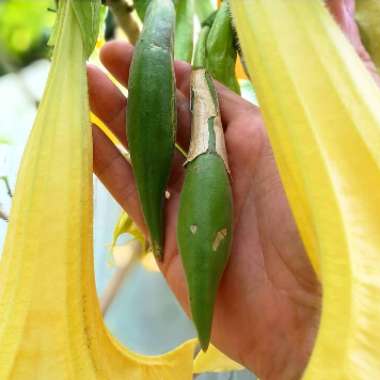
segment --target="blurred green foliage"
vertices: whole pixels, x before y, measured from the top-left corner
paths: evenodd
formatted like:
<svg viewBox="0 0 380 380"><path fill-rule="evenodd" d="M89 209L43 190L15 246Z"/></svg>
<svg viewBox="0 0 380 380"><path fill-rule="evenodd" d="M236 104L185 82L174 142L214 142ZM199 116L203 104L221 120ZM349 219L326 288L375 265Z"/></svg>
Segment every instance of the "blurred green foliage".
<svg viewBox="0 0 380 380"><path fill-rule="evenodd" d="M18 69L37 59L49 56L49 50L47 43L55 18L54 10L55 6L54 0L0 0L0 75L9 71L10 66L16 69Z"/></svg>

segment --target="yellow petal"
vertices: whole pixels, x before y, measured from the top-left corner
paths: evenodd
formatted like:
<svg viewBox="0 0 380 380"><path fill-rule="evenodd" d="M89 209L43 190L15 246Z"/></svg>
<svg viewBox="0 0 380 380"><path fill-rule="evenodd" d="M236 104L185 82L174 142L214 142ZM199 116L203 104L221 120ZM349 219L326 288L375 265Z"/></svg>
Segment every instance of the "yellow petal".
<svg viewBox="0 0 380 380"><path fill-rule="evenodd" d="M237 363L221 352L214 346L210 344L210 346L206 353L201 350L194 360L194 373L215 372L237 371L245 369L244 367Z"/></svg>
<svg viewBox="0 0 380 380"><path fill-rule="evenodd" d="M123 234L128 233L128 231L132 225L133 221L130 218L126 212L122 212L115 226L113 233L113 239L111 244L111 248L113 248L116 244L119 237Z"/></svg>
<svg viewBox="0 0 380 380"><path fill-rule="evenodd" d="M91 122L99 127L102 131L111 141L114 145L118 147L122 145L118 139L114 134L95 114L91 112L90 115Z"/></svg>
<svg viewBox="0 0 380 380"><path fill-rule="evenodd" d="M100 49L105 45L106 41L104 38L98 38L97 42L96 43L96 49Z"/></svg>
<svg viewBox="0 0 380 380"><path fill-rule="evenodd" d="M314 351L304 377L311 380L322 379L380 379L380 217L379 187L380 189L380 91L365 67L320 0L295 1L283 0L230 0L242 46L264 115L271 142L290 203L305 245L315 268L319 273L323 288L323 299L321 323Z"/></svg>
<svg viewBox="0 0 380 380"><path fill-rule="evenodd" d="M141 263L146 270L150 272L158 272L160 271L158 267L157 263L152 251L150 251L141 257Z"/></svg>
<svg viewBox="0 0 380 380"><path fill-rule="evenodd" d="M112 380L162 380L192 380L192 360L195 341L189 341L166 355L147 357L135 354L124 348L109 334L103 322L96 293L93 267L92 194L92 146L87 94L85 59L79 26L72 9L70 0L60 0L60 17L52 65L46 89L21 165L0 270L0 380L48 380L107 379Z"/></svg>
<svg viewBox="0 0 380 380"><path fill-rule="evenodd" d="M244 69L240 56L238 56L236 64L236 75L238 79L248 79L246 74L244 70Z"/></svg>
<svg viewBox="0 0 380 380"><path fill-rule="evenodd" d="M113 248L112 255L113 253L114 262L116 266L121 268L125 266L130 262L133 257L137 256L141 256L142 251L142 247L140 242L138 240L134 239L129 241L126 244L118 246L114 246Z"/></svg>

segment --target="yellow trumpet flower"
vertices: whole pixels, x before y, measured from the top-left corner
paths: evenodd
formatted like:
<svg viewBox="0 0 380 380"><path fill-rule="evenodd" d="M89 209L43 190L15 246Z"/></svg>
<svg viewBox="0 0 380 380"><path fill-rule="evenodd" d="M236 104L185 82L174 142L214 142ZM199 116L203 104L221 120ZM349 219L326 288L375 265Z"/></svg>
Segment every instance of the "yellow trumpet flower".
<svg viewBox="0 0 380 380"><path fill-rule="evenodd" d="M104 325L99 308L93 271L92 190L92 146L89 116L85 62L86 54L77 17L73 10L72 0L61 0L55 39L56 45L49 77L45 92L20 168L14 200L0 268L0 380L56 380L79 379L188 380L192 379L192 361L195 341L189 341L166 355L147 357L135 354L122 347L109 333Z"/></svg>
<svg viewBox="0 0 380 380"><path fill-rule="evenodd" d="M299 229L311 260L320 277L323 288L322 316L314 351L303 378L313 380L380 379L380 195L380 92L373 79L329 13L321 0L230 0L238 32L250 73L253 79L282 178Z"/></svg>

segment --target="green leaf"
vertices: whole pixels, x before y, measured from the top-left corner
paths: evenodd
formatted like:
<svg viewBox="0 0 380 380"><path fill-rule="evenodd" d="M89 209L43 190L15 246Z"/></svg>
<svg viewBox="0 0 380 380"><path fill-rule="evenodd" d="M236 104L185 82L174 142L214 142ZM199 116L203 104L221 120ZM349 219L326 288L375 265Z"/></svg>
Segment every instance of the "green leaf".
<svg viewBox="0 0 380 380"><path fill-rule="evenodd" d="M238 94L240 94L240 89L238 81L236 77L235 69L236 65L237 53L234 33L229 6L227 1L224 1L218 10L212 24L207 40L207 69L213 78L225 85Z"/></svg>
<svg viewBox="0 0 380 380"><path fill-rule="evenodd" d="M151 0L134 0L134 5L137 12L141 20L143 21L144 19L147 8Z"/></svg>
<svg viewBox="0 0 380 380"><path fill-rule="evenodd" d="M82 35L86 56L89 57L95 47L98 36L100 24L100 20L101 0L70 0L79 23Z"/></svg>
<svg viewBox="0 0 380 380"><path fill-rule="evenodd" d="M0 47L1 53L9 63L10 63L17 69L37 59L44 58L48 55L49 49L46 48L46 42L55 19L55 13L47 11L47 8L51 8L55 5L52 0L38 0L38 1L24 0L0 1ZM0 72L4 71L7 72L10 70L4 68L0 68Z"/></svg>
<svg viewBox="0 0 380 380"><path fill-rule="evenodd" d="M195 11L199 18L202 23L215 9L216 9L214 5L213 6L210 0L195 0Z"/></svg>

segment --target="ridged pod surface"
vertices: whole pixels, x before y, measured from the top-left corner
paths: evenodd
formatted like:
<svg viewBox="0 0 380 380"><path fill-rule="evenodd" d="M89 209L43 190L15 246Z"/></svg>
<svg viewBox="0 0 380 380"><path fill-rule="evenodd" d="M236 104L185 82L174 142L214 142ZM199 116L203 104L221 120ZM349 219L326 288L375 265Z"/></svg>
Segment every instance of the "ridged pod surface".
<svg viewBox="0 0 380 380"><path fill-rule="evenodd" d="M320 0L231 0L230 3L243 50L258 96L283 182L299 229L311 260L322 282L323 300L321 321L313 353L303 379L355 380L380 379L380 373L380 218L379 188L380 183L380 92L369 72Z"/></svg>
<svg viewBox="0 0 380 380"><path fill-rule="evenodd" d="M144 21L144 27L135 49L130 71L128 87L129 93L127 115L127 127L128 147L130 152L133 170L145 220L148 227L154 254L162 260L164 239L164 209L165 193L170 173L175 144L176 126L175 82L173 57L175 22L175 10L172 0L151 0Z"/></svg>
<svg viewBox="0 0 380 380"><path fill-rule="evenodd" d="M109 334L102 320L95 287L93 260L92 201L92 146L87 95L85 56L79 25L72 8L72 0L60 0L56 45L46 90L38 110L38 114L21 163L0 268L0 380L126 380L164 380L192 379L192 363L194 341L187 342L176 350L166 355L147 357L135 354L125 349Z"/></svg>

